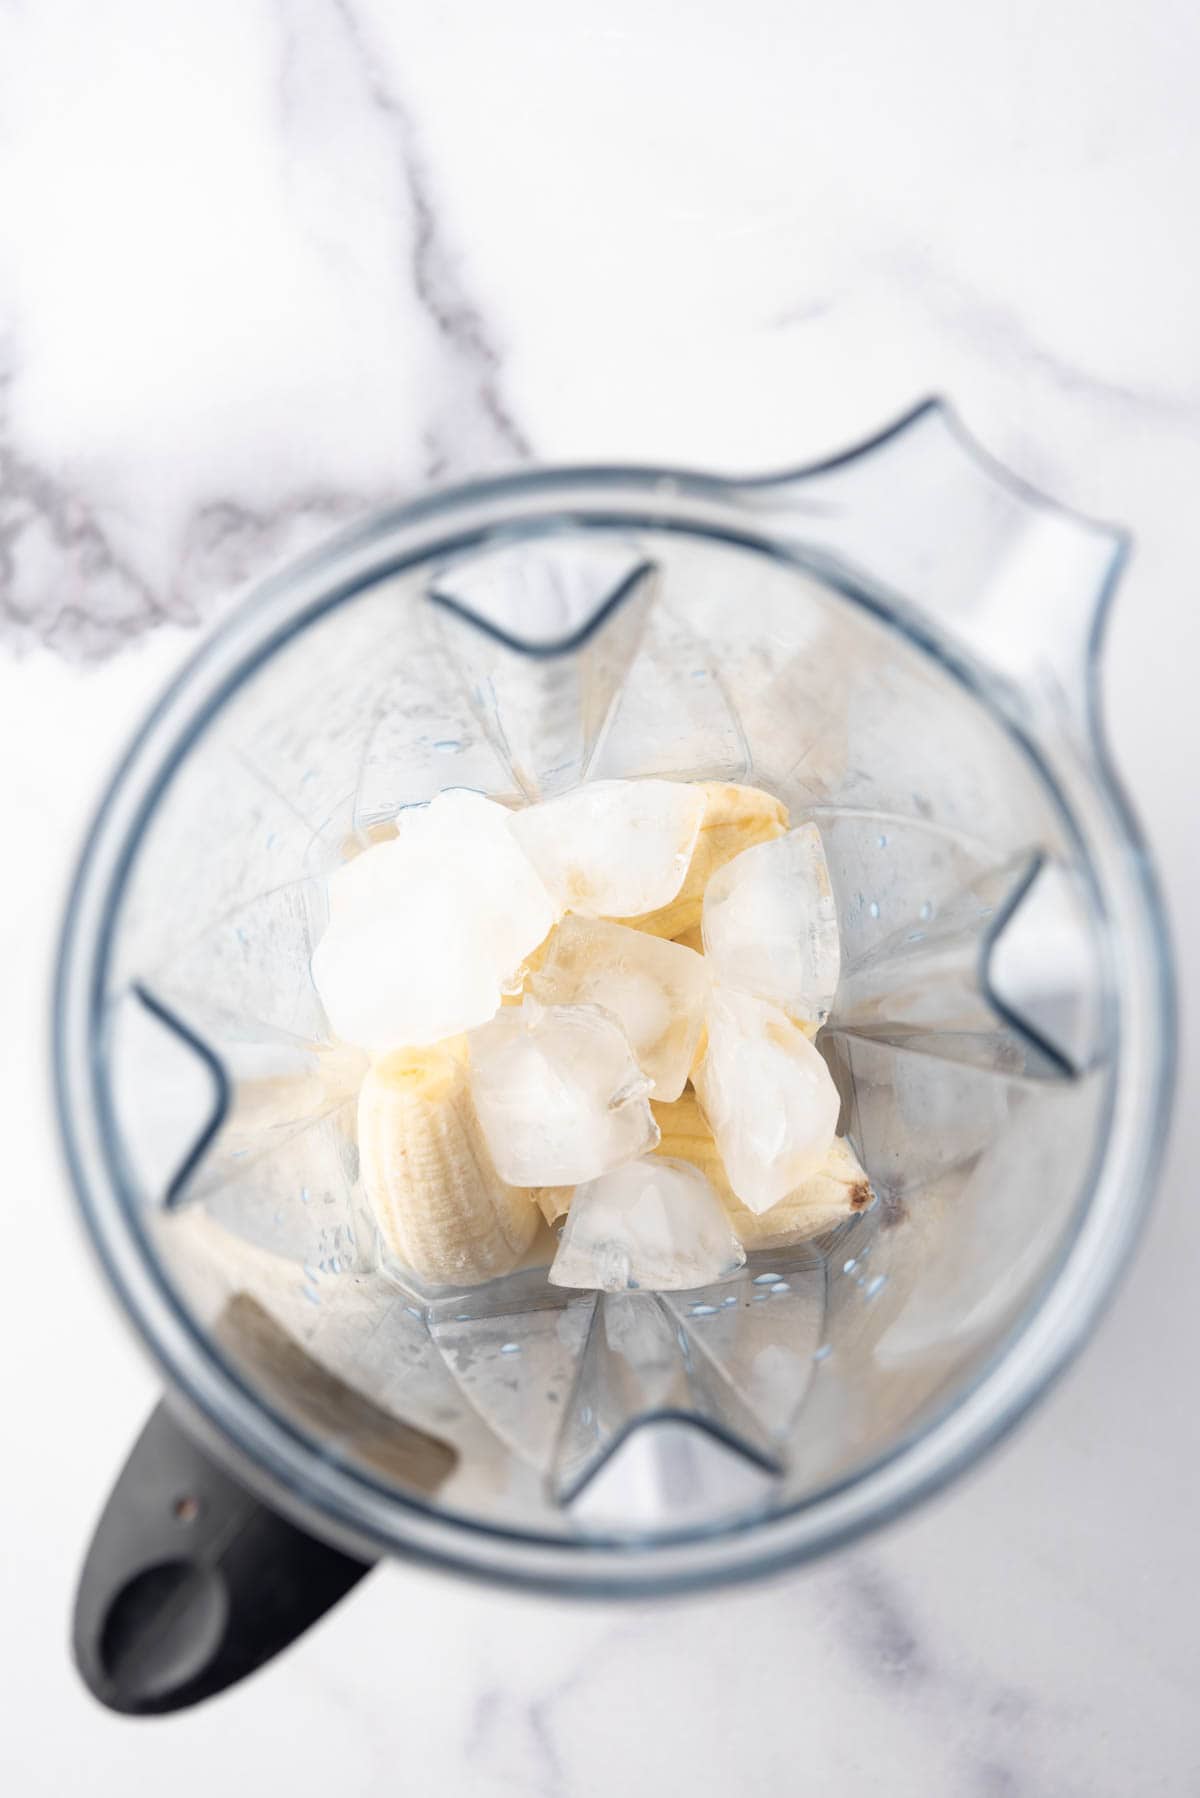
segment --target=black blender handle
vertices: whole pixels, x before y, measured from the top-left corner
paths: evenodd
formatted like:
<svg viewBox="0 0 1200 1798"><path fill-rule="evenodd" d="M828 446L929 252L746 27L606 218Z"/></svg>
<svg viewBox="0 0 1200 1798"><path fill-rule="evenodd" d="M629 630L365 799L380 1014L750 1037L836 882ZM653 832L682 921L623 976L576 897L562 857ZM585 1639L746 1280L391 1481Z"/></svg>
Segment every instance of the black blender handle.
<svg viewBox="0 0 1200 1798"><path fill-rule="evenodd" d="M73 1629L74 1658L89 1690L106 1707L125 1714L161 1714L185 1708L235 1683L281 1651L329 1609L369 1571L370 1564L319 1541L261 1503L204 1454L159 1403L126 1461L94 1534L77 1589Z"/></svg>

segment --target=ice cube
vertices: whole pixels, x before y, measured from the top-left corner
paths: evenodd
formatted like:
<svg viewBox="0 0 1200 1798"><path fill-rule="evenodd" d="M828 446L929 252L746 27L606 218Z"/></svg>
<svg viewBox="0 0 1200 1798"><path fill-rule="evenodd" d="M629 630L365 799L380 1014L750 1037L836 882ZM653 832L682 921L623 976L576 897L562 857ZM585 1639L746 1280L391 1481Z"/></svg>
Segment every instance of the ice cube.
<svg viewBox="0 0 1200 1798"><path fill-rule="evenodd" d="M734 1233L717 1196L703 1174L688 1163L655 1156L624 1165L578 1188L573 1199L549 1279L554 1285L617 1292L631 1289L677 1290L709 1285L743 1266L746 1254Z"/></svg>
<svg viewBox="0 0 1200 1798"><path fill-rule="evenodd" d="M673 1100L683 1091L698 1045L709 986L709 972L702 957L689 949L606 920L569 914L552 937L547 960L530 982L532 993L544 1004L590 1003L601 1006L618 1020L644 1073L651 1079L656 1100Z"/></svg>
<svg viewBox="0 0 1200 1798"><path fill-rule="evenodd" d="M839 984L840 956L838 924L826 861L818 828L810 823L744 851L712 876L704 897L702 924L704 946L718 980L777 1004L792 1018L823 1023Z"/></svg>
<svg viewBox="0 0 1200 1798"><path fill-rule="evenodd" d="M624 1033L611 1015L592 1005L543 1005L528 996L520 1006L507 1007L470 1037L472 1089L477 1113L498 1172L507 1183L523 1187L569 1186L588 1180L655 1147L659 1134L648 1104L649 1080L638 1067Z"/></svg>
<svg viewBox="0 0 1200 1798"><path fill-rule="evenodd" d="M433 866L452 860L472 891L463 897L478 929L486 934L496 961L507 977L546 936L554 921L553 899L525 854L512 841L510 810L466 788L443 791L430 805L411 808L400 814L398 840L412 855L425 854Z"/></svg>
<svg viewBox="0 0 1200 1798"><path fill-rule="evenodd" d="M425 1046L473 1028L493 1016L525 957L542 941L554 923L554 906L539 876L510 834L507 810L473 792L448 790L430 804L401 813L397 837L372 846L330 876L330 923L312 958L313 979L336 1034L376 1052L398 1046Z"/></svg>
<svg viewBox="0 0 1200 1798"><path fill-rule="evenodd" d="M717 871L751 846L784 835L788 827L788 810L781 800L757 787L709 780L698 785L705 798L705 810L698 838L684 881L672 901L653 912L624 920L637 929L684 942L692 931L699 937L704 892Z"/></svg>
<svg viewBox="0 0 1200 1798"><path fill-rule="evenodd" d="M708 1009L708 1036L705 1056L693 1078L700 1105L713 1132L732 1190L749 1209L759 1214L779 1202L820 1166L834 1138L840 1106L837 1088L819 1051L781 1009L753 996L731 989L716 987Z"/></svg>
<svg viewBox="0 0 1200 1798"><path fill-rule="evenodd" d="M568 909L604 916L632 916L664 906L677 893L687 871L705 810L704 791L688 783L649 779L600 781L582 784L571 792L511 815L511 829L563 911Z"/></svg>

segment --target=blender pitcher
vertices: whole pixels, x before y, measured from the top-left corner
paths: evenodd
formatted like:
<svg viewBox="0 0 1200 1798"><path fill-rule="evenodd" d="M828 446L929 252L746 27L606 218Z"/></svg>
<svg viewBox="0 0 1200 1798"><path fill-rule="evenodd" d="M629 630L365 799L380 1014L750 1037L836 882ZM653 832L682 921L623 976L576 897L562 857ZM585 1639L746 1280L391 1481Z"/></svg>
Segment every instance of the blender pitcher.
<svg viewBox="0 0 1200 1798"><path fill-rule="evenodd" d="M62 1130L84 1218L119 1301L161 1367L168 1394L137 1445L96 1532L77 1598L75 1653L90 1688L114 1709L169 1711L223 1687L282 1647L386 1552L545 1590L611 1594L674 1590L766 1572L820 1552L893 1515L960 1469L1008 1428L1083 1340L1131 1249L1163 1140L1172 1062L1171 979L1163 922L1145 852L1103 756L1094 695L1100 624L1126 548L1121 535L1052 506L989 463L935 401L860 448L818 467L749 482L643 468L522 473L437 495L370 522L267 582L202 648L146 722L108 793L82 859L64 931L57 996L57 1080ZM547 1283L556 1238L547 1225L516 1272L473 1288L426 1287L383 1249L358 1184L354 1102L365 1060L332 1034L309 972L332 868L447 787L469 787L515 807L597 778L652 776L757 784L821 831L843 945L837 998L818 1038L874 1196L831 1236L750 1257L742 1271L702 1291L595 1293Z"/></svg>

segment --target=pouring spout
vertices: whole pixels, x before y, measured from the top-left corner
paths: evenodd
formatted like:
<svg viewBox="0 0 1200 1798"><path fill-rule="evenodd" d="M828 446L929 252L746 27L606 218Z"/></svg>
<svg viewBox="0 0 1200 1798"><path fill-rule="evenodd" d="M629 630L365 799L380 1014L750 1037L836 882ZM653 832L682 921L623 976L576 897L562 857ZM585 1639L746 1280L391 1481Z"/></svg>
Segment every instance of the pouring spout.
<svg viewBox="0 0 1200 1798"><path fill-rule="evenodd" d="M822 551L884 594L918 631L928 625L952 648L964 649L1027 708L1051 707L1085 734L1091 726L1091 675L1106 608L1129 552L1129 538L1123 530L1087 519L1041 494L999 465L973 440L947 403L931 398L862 446L818 465L738 485L738 499L770 517L773 530L805 549Z"/></svg>

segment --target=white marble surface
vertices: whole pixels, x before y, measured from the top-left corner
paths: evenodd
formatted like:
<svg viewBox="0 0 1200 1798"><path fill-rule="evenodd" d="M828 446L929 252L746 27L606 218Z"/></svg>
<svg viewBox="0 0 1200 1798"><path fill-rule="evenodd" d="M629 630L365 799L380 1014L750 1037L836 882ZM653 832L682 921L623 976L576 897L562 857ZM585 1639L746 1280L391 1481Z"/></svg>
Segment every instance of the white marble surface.
<svg viewBox="0 0 1200 1798"><path fill-rule="evenodd" d="M555 1605L388 1569L261 1678L196 1714L148 1726L104 1716L77 1687L64 1648L73 1575L99 1500L155 1389L77 1243L49 1121L44 1056L50 959L67 867L101 776L144 704L241 581L338 520L437 480L527 459L631 457L754 469L839 448L931 388L948 391L992 451L1060 498L1134 526L1140 545L1109 632L1106 689L1114 746L1156 847L1176 922L1185 1010L1200 988L1196 806L1200 424L1200 130L1195 101L1200 15L1186 0L968 6L940 0L799 9L792 0L704 3L395 0L0 0L0 959L0 1090L10 1271L0 1316L7 1465L0 1491L0 1788L11 1794L234 1791L587 1795L667 1791L1066 1798L1200 1791L1196 1516L1200 1501L1197 1270L1195 1058L1186 1040L1180 1112L1161 1203L1131 1277L1085 1357L1018 1436L942 1500L847 1555L763 1588L659 1608Z"/></svg>

